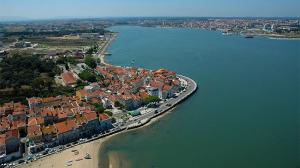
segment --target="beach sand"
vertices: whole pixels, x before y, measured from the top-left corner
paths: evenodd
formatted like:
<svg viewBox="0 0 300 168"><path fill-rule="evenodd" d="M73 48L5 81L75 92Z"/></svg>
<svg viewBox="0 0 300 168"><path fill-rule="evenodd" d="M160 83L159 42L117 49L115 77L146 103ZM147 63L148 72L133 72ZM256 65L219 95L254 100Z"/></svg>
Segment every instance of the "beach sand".
<svg viewBox="0 0 300 168"><path fill-rule="evenodd" d="M33 162L20 166L22 168L42 168L40 167L47 168L60 168L64 167L81 168L94 168L98 167L98 154L101 144L108 138L106 137L88 143L79 145L63 151L59 153L51 155ZM85 159L86 153L90 153L91 159ZM69 166L66 166L66 162L68 162L69 160L72 165ZM71 152L74 150L78 150L79 154L75 155L75 152ZM75 161L78 159L83 159L79 161Z"/></svg>

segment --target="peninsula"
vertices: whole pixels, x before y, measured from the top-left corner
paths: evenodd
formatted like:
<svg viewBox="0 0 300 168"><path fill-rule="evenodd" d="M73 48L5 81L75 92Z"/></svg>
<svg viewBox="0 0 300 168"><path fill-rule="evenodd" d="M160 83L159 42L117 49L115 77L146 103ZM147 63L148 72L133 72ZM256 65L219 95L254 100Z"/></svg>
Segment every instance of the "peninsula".
<svg viewBox="0 0 300 168"><path fill-rule="evenodd" d="M86 30L78 31L75 27L74 30L62 33L49 31L46 41L39 41L41 34L32 34L22 33L25 40L14 42L3 54L0 71L1 80L12 81L15 76L7 76L6 73L9 68L16 68L19 74L26 73L23 66L17 69L16 65L24 64L31 67L34 71L40 73L28 78L30 84L26 81L20 81L19 95L17 99L12 98L10 94L15 93L16 89L11 83L2 81L0 93L3 97L0 108L1 118L1 133L0 137L1 153L0 163L4 166L27 167L61 167L65 166L80 167L98 167L98 153L101 143L113 135L143 126L166 113L187 98L197 90L197 84L190 78L165 69L151 70L134 67L124 67L112 65L106 62L104 58L107 54L107 49L118 34L109 31L93 29L92 33ZM41 48L43 52L42 56L29 56L35 51L41 51ZM63 42L64 47L51 43L53 39ZM7 33L6 38L12 38L20 34ZM26 39L34 39L40 43L25 42ZM78 48L84 44L91 45L82 50ZM15 53L16 50L26 54L26 56ZM56 54L48 54L55 50Z"/></svg>

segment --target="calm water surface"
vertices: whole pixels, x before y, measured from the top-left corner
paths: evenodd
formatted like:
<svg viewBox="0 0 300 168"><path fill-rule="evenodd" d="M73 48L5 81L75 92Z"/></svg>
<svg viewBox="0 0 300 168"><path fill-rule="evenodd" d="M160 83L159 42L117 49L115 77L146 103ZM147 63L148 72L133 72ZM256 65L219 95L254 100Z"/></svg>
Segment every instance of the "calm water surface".
<svg viewBox="0 0 300 168"><path fill-rule="evenodd" d="M126 66L131 64L131 60L135 60L135 66L153 69L166 68L191 77L200 85L197 93L176 108L173 112L151 126L114 137L111 141L105 144L101 151L100 156L102 160L106 160L112 155L120 160L120 167L147 168L179 168L183 167L196 168L300 168L299 146L300 142L299 136L300 132L299 122L300 68L300 41L285 41L262 38L247 39L237 36L223 36L219 33L203 30L148 28L123 26L110 28L120 34L109 50L113 55L107 58L110 63Z"/></svg>

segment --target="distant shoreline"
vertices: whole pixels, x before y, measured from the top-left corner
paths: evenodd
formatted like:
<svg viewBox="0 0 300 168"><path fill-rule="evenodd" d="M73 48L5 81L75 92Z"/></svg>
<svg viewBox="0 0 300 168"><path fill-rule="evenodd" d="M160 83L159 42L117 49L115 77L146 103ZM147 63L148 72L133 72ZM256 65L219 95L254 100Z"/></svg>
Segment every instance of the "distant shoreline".
<svg viewBox="0 0 300 168"><path fill-rule="evenodd" d="M300 37L286 37L281 35L271 34L270 35L266 34L252 33L248 33L250 34L246 34L244 35L249 35L255 37L262 37L274 40L300 40ZM188 27L172 27L156 26L152 27L154 28L171 29L187 29L194 30L192 29L197 30L205 30L213 32L222 32L219 30L212 30L205 28ZM231 35L235 35L243 37L243 36L245 36L240 33L234 33ZM140 26L143 27L147 27L147 26ZM148 26L148 28L149 27L151 26ZM139 26L138 24L137 26ZM229 34L228 36L230 36Z"/></svg>

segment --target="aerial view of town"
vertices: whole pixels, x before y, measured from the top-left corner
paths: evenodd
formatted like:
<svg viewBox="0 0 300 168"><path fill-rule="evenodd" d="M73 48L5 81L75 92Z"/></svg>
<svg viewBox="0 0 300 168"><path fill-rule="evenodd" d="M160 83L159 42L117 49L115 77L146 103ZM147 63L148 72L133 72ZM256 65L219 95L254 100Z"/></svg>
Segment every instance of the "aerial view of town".
<svg viewBox="0 0 300 168"><path fill-rule="evenodd" d="M78 22L70 21L62 21L49 23L15 24L17 25L3 24L1 40L4 44L1 53L0 74L1 84L1 104L0 108L1 118L1 163L17 160L13 165L35 160L71 147L75 145L88 142L114 133L144 125L153 118L169 110L196 90L197 86L193 80L166 69L151 70L135 67L124 67L107 64L103 58L108 55L106 49L118 34L104 30L105 24L94 21L83 20ZM88 153L85 158L90 157Z"/></svg>
<svg viewBox="0 0 300 168"><path fill-rule="evenodd" d="M69 14L62 7L69 8L68 3L62 3L56 14L40 11L42 17L37 17L36 12L22 15L22 11L15 2L5 1L0 9L0 168L11 167L33 168L44 167L107 167L111 168L132 167L247 167L273 167L287 165L294 168L300 166L298 149L299 139L294 136L299 122L295 114L300 111L297 107L299 77L296 72L299 67L300 16L273 14L265 17L260 17L253 13L253 17L247 17L243 14L213 17L178 15L175 11L174 16L168 14L148 15L131 14L122 16L104 17L100 15L57 17ZM6 17L9 10L18 11L14 17ZM29 4L23 4L27 10L37 3L31 0ZM77 2L71 5L87 7L81 2ZM48 4L52 7L60 3L55 1ZM95 8L89 5L86 15ZM122 5L115 9L115 13L123 9ZM47 12L47 5L40 5ZM124 4L128 10L134 9ZM179 156L190 152L189 156ZM277 154L286 152L286 156Z"/></svg>

